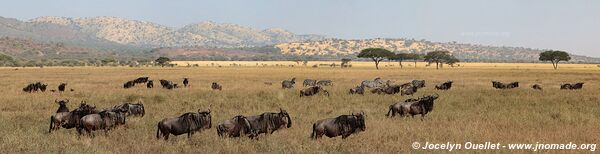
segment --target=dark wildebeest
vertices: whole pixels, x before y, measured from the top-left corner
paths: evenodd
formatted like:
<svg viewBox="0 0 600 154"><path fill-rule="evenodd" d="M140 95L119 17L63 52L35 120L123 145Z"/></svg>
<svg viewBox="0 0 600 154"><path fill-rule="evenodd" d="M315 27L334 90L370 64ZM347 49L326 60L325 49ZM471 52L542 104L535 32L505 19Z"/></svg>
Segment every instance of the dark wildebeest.
<svg viewBox="0 0 600 154"><path fill-rule="evenodd" d="M370 91L373 93L380 94L391 94L389 95L395 94L401 92L401 86L397 85L390 85L392 86L380 87L376 88Z"/></svg>
<svg viewBox="0 0 600 154"><path fill-rule="evenodd" d="M333 81L331 80L321 80L316 83L316 84L320 86L333 86Z"/></svg>
<svg viewBox="0 0 600 154"><path fill-rule="evenodd" d="M58 87L58 91L60 92L64 92L66 87L67 83L61 83Z"/></svg>
<svg viewBox="0 0 600 154"><path fill-rule="evenodd" d="M145 114L145 109L143 104L141 101L137 101L139 102L135 104L131 103L125 103L121 105L114 106L113 109L122 109L127 112L126 113L127 116L139 116L143 117Z"/></svg>
<svg viewBox="0 0 600 154"><path fill-rule="evenodd" d="M543 90L542 86L538 84L534 84L533 86L532 84L532 89L539 90Z"/></svg>
<svg viewBox="0 0 600 154"><path fill-rule="evenodd" d="M223 136L233 137L237 137L246 136L251 138L255 136L252 130L250 123L246 117L242 115L237 115L239 116L236 116L231 119L226 120L218 124L216 128L218 136L224 137Z"/></svg>
<svg viewBox="0 0 600 154"><path fill-rule="evenodd" d="M286 110L280 108L280 112L278 113L270 112L266 112L262 114L258 115L252 116L247 117L248 121L249 121L253 131L254 135L267 134L271 134L276 131L280 129L286 128L290 128L292 126L292 122L290 117Z"/></svg>
<svg viewBox="0 0 600 154"><path fill-rule="evenodd" d="M317 80L309 79L305 79L303 83L303 86L315 86L317 84Z"/></svg>
<svg viewBox="0 0 600 154"><path fill-rule="evenodd" d="M149 88L153 88L153 84L154 86L153 81L154 80L149 80L146 85L148 89Z"/></svg>
<svg viewBox="0 0 600 154"><path fill-rule="evenodd" d="M38 88L37 88L36 84L32 84L34 83L30 84L29 84L24 88L23 89L24 92L28 92L30 93L36 91L37 91Z"/></svg>
<svg viewBox="0 0 600 154"><path fill-rule="evenodd" d="M419 88L424 88L425 86L425 80L414 80L412 81L411 82L412 86Z"/></svg>
<svg viewBox="0 0 600 154"><path fill-rule="evenodd" d="M364 112L354 113L351 115L342 115L335 118L322 119L318 121L313 124L313 129L311 134L311 138L316 139L320 138L324 135L330 138L340 136L344 139L352 134L367 130L366 129L365 121L364 116Z"/></svg>
<svg viewBox="0 0 600 154"><path fill-rule="evenodd" d="M145 83L148 81L149 77L140 77L132 81L136 84L140 84Z"/></svg>
<svg viewBox="0 0 600 154"><path fill-rule="evenodd" d="M38 82L39 86L39 90L42 92L45 92L47 88L47 84L45 84Z"/></svg>
<svg viewBox="0 0 600 154"><path fill-rule="evenodd" d="M160 121L157 125L157 132L156 136L158 140L162 136L166 141L171 133L176 136L187 133L189 139L193 133L198 132L204 129L210 129L212 125L211 122L211 112L209 108L207 111L189 112L177 117L170 118L166 118Z"/></svg>
<svg viewBox="0 0 600 154"><path fill-rule="evenodd" d="M211 85L211 89L216 90L222 91L220 90L222 90L222 86L219 84L215 82L214 81Z"/></svg>
<svg viewBox="0 0 600 154"><path fill-rule="evenodd" d="M162 80L161 78L160 82L162 87L167 89L171 89L178 88L177 84L175 84L171 81L167 80Z"/></svg>
<svg viewBox="0 0 600 154"><path fill-rule="evenodd" d="M184 87L188 87L189 82L188 78L184 78L183 82L184 86Z"/></svg>
<svg viewBox="0 0 600 154"><path fill-rule="evenodd" d="M572 84L568 83L564 84L561 84L561 88L559 89L568 90L578 90L583 88L583 84L585 83L581 82L580 83L576 83Z"/></svg>
<svg viewBox="0 0 600 154"><path fill-rule="evenodd" d="M105 131L105 134L107 134L109 130L110 130L118 125L122 125L125 124L126 119L125 112L127 112L121 109L118 109L113 111L109 110L101 111L100 113L94 114L90 114L85 116L80 119L80 124L77 128L78 135L82 134L84 129L86 131L88 135L93 136L92 131L99 130L101 129Z"/></svg>
<svg viewBox="0 0 600 154"><path fill-rule="evenodd" d="M376 78L375 79L371 81L369 80L365 80L361 82L361 85L368 88L375 88L382 87L386 86L386 82L381 79L381 78L378 77Z"/></svg>
<svg viewBox="0 0 600 154"><path fill-rule="evenodd" d="M393 117L394 117L397 112L401 117L409 116L408 115L410 114L414 119L414 115L416 115L421 114L422 118L422 121L425 116L425 115L433 110L434 102L434 101L440 96L436 94L434 95L430 95L422 97L418 99L410 99L406 100L403 102L396 103L389 106L389 110L386 116Z"/></svg>
<svg viewBox="0 0 600 154"><path fill-rule="evenodd" d="M362 85L358 85L360 86L357 86L353 88L352 87L349 91L349 94L359 94L364 95L364 91L365 87Z"/></svg>
<svg viewBox="0 0 600 154"><path fill-rule="evenodd" d="M282 81L282 88L289 89L294 87L295 82L296 78L295 77L290 80L286 80Z"/></svg>
<svg viewBox="0 0 600 154"><path fill-rule="evenodd" d="M300 97L307 96L311 96L316 94L320 92L323 92L324 95L329 96L329 92L326 90L325 90L320 86L313 86L308 88L307 88L300 91Z"/></svg>
<svg viewBox="0 0 600 154"><path fill-rule="evenodd" d="M126 89L130 88L134 86L135 86L136 83L133 81L129 81L125 83L123 87Z"/></svg>
<svg viewBox="0 0 600 154"><path fill-rule="evenodd" d="M514 82L507 84L500 82L496 81L492 81L492 84L494 88L499 89L509 89L518 88L519 86L519 82Z"/></svg>
<svg viewBox="0 0 600 154"><path fill-rule="evenodd" d="M68 112L70 111L68 107L65 105L70 102L69 101L67 98L65 102L65 100L60 100L62 101L55 100L55 103L59 104L59 108L57 109L56 113L64 112Z"/></svg>
<svg viewBox="0 0 600 154"><path fill-rule="evenodd" d="M79 108L72 110L74 111L66 112L62 112L56 113L50 117L50 125L49 132L50 134L53 130L57 130L61 128L69 129L74 128L78 126L80 122L80 118L86 115L93 113L95 109L95 106L93 106L87 105L83 100Z"/></svg>
<svg viewBox="0 0 600 154"><path fill-rule="evenodd" d="M414 86L410 86L406 88L402 88L400 94L401 92L401 96L407 95L411 95L411 96L415 93L417 92L418 88Z"/></svg>
<svg viewBox="0 0 600 154"><path fill-rule="evenodd" d="M449 81L445 82L439 85L437 85L434 87L438 90L450 90L452 86L453 82L454 81Z"/></svg>

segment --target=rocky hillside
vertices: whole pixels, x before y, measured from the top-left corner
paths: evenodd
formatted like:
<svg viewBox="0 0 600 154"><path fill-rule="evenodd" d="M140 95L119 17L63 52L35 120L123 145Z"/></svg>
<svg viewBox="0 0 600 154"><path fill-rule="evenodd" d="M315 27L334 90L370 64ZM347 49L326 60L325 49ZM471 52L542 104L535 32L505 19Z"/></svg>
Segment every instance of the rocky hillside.
<svg viewBox="0 0 600 154"><path fill-rule="evenodd" d="M426 40L400 39L376 39L354 40L328 39L323 40L289 43L284 43L274 46L282 51L283 54L296 55L350 55L357 54L360 50L368 48L384 48L392 51L401 52L412 52L424 54L429 51L440 50L445 50L449 51L458 58L464 61L482 61L505 62L538 62L539 53L544 51L541 49L536 49L517 47L504 47L488 46L468 44L464 44L453 42L446 43L425 41ZM572 62L588 62L599 63L600 59L589 57L576 55L572 55Z"/></svg>
<svg viewBox="0 0 600 154"><path fill-rule="evenodd" d="M44 43L36 42L31 40L17 39L5 37L1 37L0 40L0 54L8 56L15 58L24 59L34 60L45 59L77 59L94 57L98 58L101 56L106 56L106 54L97 50L86 48L75 47L67 46L62 43Z"/></svg>

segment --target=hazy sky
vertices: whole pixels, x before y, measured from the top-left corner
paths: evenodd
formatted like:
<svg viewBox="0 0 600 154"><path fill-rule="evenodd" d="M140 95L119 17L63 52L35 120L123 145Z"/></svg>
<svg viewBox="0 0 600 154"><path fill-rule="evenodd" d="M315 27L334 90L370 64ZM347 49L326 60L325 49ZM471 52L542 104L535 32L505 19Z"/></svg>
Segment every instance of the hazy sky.
<svg viewBox="0 0 600 154"><path fill-rule="evenodd" d="M519 46L536 48L565 50L572 53L600 57L600 1L596 0L427 0L306 0L299 1L283 0L217 0L211 1L191 0L23 0L5 1L0 6L0 16L9 17L25 20L41 16L91 17L96 16L114 16L153 22L173 27L181 27L186 24L195 23L208 20L217 22L234 23L261 29L270 28L283 28L299 34L319 34L337 38L352 39L375 38L412 38L446 42L451 41L491 45Z"/></svg>

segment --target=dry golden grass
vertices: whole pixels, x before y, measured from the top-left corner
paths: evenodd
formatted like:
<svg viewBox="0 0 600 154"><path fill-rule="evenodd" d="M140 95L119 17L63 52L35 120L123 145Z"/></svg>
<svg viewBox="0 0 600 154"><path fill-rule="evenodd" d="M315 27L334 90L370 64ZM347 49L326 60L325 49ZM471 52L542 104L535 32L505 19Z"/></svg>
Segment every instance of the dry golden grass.
<svg viewBox="0 0 600 154"><path fill-rule="evenodd" d="M431 69L419 68L400 69L396 66L376 70L367 63L362 67L342 68L278 67L210 67L142 68L18 68L0 68L0 135L0 153L232 153L403 153L412 151L411 143L416 141L441 143L458 142L543 143L598 143L600 135L599 81L600 73L595 65L560 65L561 70L551 70L551 65L523 64L465 64L458 68ZM56 99L71 99L70 109L74 109L82 99L99 107L109 107L127 101L144 100L147 116L140 118L129 118L126 125L110 132L108 137L100 133L94 138L84 137L78 139L75 130L64 129L48 134L49 118L58 107L52 102ZM419 78L427 80L427 87L417 93L415 97L436 92L440 94L433 111L422 121L417 118L388 118L384 116L392 102L406 99L411 97L367 94L363 96L348 95L347 90L364 80L376 77L404 82ZM293 126L256 140L219 138L214 127L219 122L239 114L254 115L269 111L277 111L280 107L287 109L292 118ZM189 140L184 136L172 137L168 141L156 140L156 124L161 119L208 107L211 103L213 108L213 128L195 135ZM326 138L316 141L309 139L313 121L350 113L354 111L365 111L367 130L344 140L340 138ZM181 82L183 77L189 77L192 87L170 90L158 88L150 89L140 86L130 89L122 89L122 83L140 76L148 76L154 80L165 79ZM298 97L302 79L332 79L335 86L327 88L332 96ZM48 92L28 94L20 91L25 85L35 81L41 81L49 84L53 90L61 82L67 82L75 91L61 94ZM509 81L521 81L521 88L510 90L495 90L491 88L490 80ZM583 91L558 91L560 82L586 81ZM296 77L300 80L295 89L285 90L280 88L280 80ZM432 86L447 80L456 81L451 91L435 91ZM224 89L220 92L210 90L210 83L214 81L221 83ZM544 91L532 91L529 86L535 83L543 84ZM265 85L264 82L273 82L272 86ZM516 152L512 151L486 151L491 152ZM433 152L419 150L415 152Z"/></svg>

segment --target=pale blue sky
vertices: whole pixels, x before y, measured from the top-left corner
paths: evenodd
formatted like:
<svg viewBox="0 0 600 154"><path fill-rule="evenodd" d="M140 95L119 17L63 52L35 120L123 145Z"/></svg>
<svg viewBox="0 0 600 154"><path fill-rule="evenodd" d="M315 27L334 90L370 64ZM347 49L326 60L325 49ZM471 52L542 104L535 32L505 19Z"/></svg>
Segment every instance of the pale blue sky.
<svg viewBox="0 0 600 154"><path fill-rule="evenodd" d="M211 1L193 0L31 0L13 0L0 3L0 16L26 20L40 16L90 17L97 16L114 16L153 22L173 27L180 27L187 24L210 20L217 22L234 23L261 29L270 28L283 28L299 34L321 34L330 37L349 39L376 38L412 38L446 42L453 41L491 45L519 46L536 48L565 50L572 53L600 57L600 1L588 0L431 0L306 0L299 1L283 0L217 0Z"/></svg>

